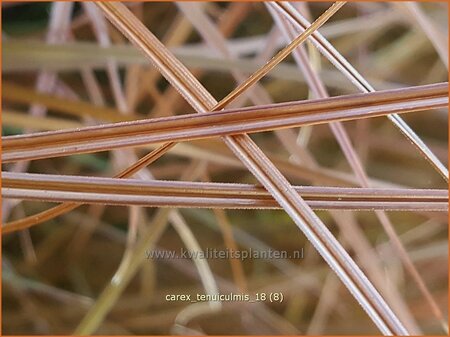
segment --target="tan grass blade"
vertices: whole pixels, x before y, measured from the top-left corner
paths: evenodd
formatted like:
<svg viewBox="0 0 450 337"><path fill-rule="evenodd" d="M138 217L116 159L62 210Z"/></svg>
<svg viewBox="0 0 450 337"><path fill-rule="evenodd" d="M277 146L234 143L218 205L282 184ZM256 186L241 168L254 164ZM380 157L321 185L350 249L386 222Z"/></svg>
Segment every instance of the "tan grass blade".
<svg viewBox="0 0 450 337"><path fill-rule="evenodd" d="M448 41L439 29L434 24L431 20L423 11L418 3L414 2L407 2L403 3L394 3L394 5L406 10L406 13L411 14L414 19L410 21L417 21L418 26L422 28L422 29L429 39L436 50L440 58L447 68L448 70L448 47L449 49ZM410 19L409 14L407 19Z"/></svg>
<svg viewBox="0 0 450 337"><path fill-rule="evenodd" d="M60 118L55 118L46 116L44 117L37 117L31 116L17 111L2 109L2 125L16 127L21 128L25 128L32 124L35 129L40 130L52 130L71 129L83 126L78 122Z"/></svg>
<svg viewBox="0 0 450 337"><path fill-rule="evenodd" d="M125 66L135 64L147 64L145 56L127 45L115 45L105 48L101 48L96 43L78 42L62 45L46 45L40 42L32 41L25 43L19 40L4 42L4 72L14 72L18 70L13 67L16 62L22 66L20 70L35 71L40 68L44 68L62 72L69 71L78 71L80 59L84 56L87 66L97 69L106 69L106 58L113 58L121 65ZM235 69L245 72L255 71L264 64L256 60L241 58L228 60L220 56L203 52L203 49L186 49L181 48L174 54L187 66L198 69L225 72ZM272 70L267 76L272 78L304 83L304 78L300 76L296 66L288 63L282 63ZM327 86L334 87L344 92L354 92L349 87L347 82L337 70L323 69L321 75ZM369 77L370 83L387 89L404 87L405 85L384 80L377 77ZM151 86L146 89L150 92ZM29 53L25 52L31 48Z"/></svg>
<svg viewBox="0 0 450 337"><path fill-rule="evenodd" d="M3 83L2 92L2 96L5 101L8 101L22 103L38 103L46 106L47 108L52 109L71 115L83 117L88 116L100 120L115 122L129 120L135 120L139 118L133 115L125 116L121 115L118 110L112 108L97 106L81 101L73 101L46 94L38 93L34 91L15 84L7 83Z"/></svg>

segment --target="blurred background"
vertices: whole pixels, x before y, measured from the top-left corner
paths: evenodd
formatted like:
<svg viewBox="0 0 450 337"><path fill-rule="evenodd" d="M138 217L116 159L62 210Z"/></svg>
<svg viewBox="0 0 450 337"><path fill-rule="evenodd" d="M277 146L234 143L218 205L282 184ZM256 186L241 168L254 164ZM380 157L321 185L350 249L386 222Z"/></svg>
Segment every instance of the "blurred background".
<svg viewBox="0 0 450 337"><path fill-rule="evenodd" d="M216 210L192 208L174 209L162 219L169 223L150 250L179 252L181 248L205 250L209 248L266 251L303 252L302 258L272 259L209 259L199 263L190 259L153 259L140 256L137 273L127 274L136 242L154 225L160 211L156 208L86 205L38 225L2 236L2 332L6 335L63 335L77 332L106 335L202 334L287 335L308 334L379 334L374 324L283 210ZM2 95L2 136L109 123L89 115L98 106L110 106L129 118L138 119L193 113L192 109L131 43L103 17L102 12L93 3L51 2L2 2L2 81L8 85ZM434 310L412 277L374 212L317 210L317 214L340 241L409 328L419 334L446 334L448 295L448 251L447 212L386 211L389 220L442 317ZM448 81L448 7L444 2L349 2L319 30L377 91ZM127 2L128 8L185 64L218 101L237 86L236 72L247 78L287 43L265 3L223 2L191 3ZM256 133L251 136L293 185L358 186L356 178L328 124L291 129L285 132ZM343 123L373 186L446 189L448 184L384 116ZM134 178L147 179L227 182L257 184L256 180L218 138L181 143ZM134 162L155 146L37 160L3 165L3 171L111 177ZM311 99L315 96L291 55L259 82L263 100L246 96L233 106L246 106ZM446 166L448 161L448 111L444 109L407 113L403 117ZM223 294L282 293L283 302L224 302L221 310L180 301L166 301L166 294L206 294L211 287ZM308 42L301 47L331 96L355 93L359 90ZM45 202L2 199L2 223L39 213L55 205ZM312 22L332 4L328 2L298 2L293 5ZM77 114L65 111L81 100L93 107ZM312 169L300 154L305 155L316 163ZM112 279L123 272L130 279ZM109 309L100 314L103 303Z"/></svg>

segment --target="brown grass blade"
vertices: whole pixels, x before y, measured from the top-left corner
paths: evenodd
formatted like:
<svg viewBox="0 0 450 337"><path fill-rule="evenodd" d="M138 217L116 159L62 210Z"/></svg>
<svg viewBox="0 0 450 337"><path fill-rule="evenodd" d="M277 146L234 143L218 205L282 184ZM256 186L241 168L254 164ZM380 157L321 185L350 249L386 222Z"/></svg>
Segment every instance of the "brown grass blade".
<svg viewBox="0 0 450 337"><path fill-rule="evenodd" d="M359 186L353 177L343 173L337 173L329 169L321 168L310 169L307 167L297 165L272 157L271 160L284 172L289 176L294 178L320 182L323 184L329 184L341 186ZM66 213L81 205L69 204L55 206L55 207L27 217L7 223L4 226L10 228L10 232L16 231L33 226L52 219L58 216ZM212 143L215 145L214 153L210 148L206 148L196 145L195 150L202 153L192 152L191 148L186 148L180 145L180 151L174 150L179 155L185 156L188 154L192 156L198 156L199 159L218 160L219 163L234 167L241 167L240 162L228 154L220 154L216 144ZM116 177L129 177L143 168L147 166L165 153L165 148L158 148L158 149L141 158L141 160L132 165ZM392 185L379 181L372 180L371 184L377 186L390 188ZM176 143L165 144L172 148ZM220 160L219 161L219 157L224 157Z"/></svg>
<svg viewBox="0 0 450 337"><path fill-rule="evenodd" d="M7 232L11 232L24 229L51 219L75 209L83 204L79 203L65 203L52 208L37 214L14 221L9 223ZM116 178L123 178L131 176L142 168L147 166L159 158L176 144L174 143L168 143L163 146L151 152L129 167L117 175Z"/></svg>
<svg viewBox="0 0 450 337"><path fill-rule="evenodd" d="M145 181L133 179L101 178L92 177L13 173L2 172L2 197L7 198L16 198L54 202L69 201L80 203L98 203L112 205L139 205L147 207L196 207L219 208L281 208L267 191L262 188L253 185L217 183L201 183L177 181ZM447 211L448 195L447 190L405 189L354 188L293 186L297 193L314 209L332 209L365 210L381 209L415 211ZM2 229L2 233L8 233L9 224L5 224Z"/></svg>
<svg viewBox="0 0 450 337"><path fill-rule="evenodd" d="M403 113L443 107L448 104L447 83L392 90L368 94L360 94L306 101L294 102L206 113L199 115L186 115L99 126L78 128L73 130L65 130L6 137L2 138L3 149L2 162L37 159L81 153L92 152L139 145L159 143L165 141L185 141L232 134L273 130L283 128L325 123L342 120L349 120L386 115L393 112Z"/></svg>

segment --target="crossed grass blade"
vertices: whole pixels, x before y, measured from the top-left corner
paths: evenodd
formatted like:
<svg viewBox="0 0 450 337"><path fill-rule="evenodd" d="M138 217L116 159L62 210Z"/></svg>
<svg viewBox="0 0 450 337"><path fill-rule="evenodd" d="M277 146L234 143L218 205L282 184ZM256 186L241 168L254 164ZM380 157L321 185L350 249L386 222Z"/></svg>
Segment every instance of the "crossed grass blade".
<svg viewBox="0 0 450 337"><path fill-rule="evenodd" d="M270 162L254 143L245 135L225 137L224 141L258 179L273 195L303 231L325 259L332 266L349 289L383 333L392 333L407 334L407 332L375 289L357 266L323 224L299 196L295 192L287 181ZM170 53L156 39L123 5L112 3L103 3L98 5L104 10L111 22L117 26L131 41L144 50L163 74L181 93L196 110L201 112L213 109L216 103L210 95ZM232 93L228 97L233 98ZM330 253L329 249L335 252Z"/></svg>
<svg viewBox="0 0 450 337"><path fill-rule="evenodd" d="M190 88L185 86L182 80L184 76L197 86L196 80L191 73L182 67L180 72L171 74L170 69L171 64L178 64L176 58L137 20L133 16L124 6L121 10L125 10L126 15L131 15L138 24L133 27L137 31L131 31L129 38L146 53L155 64L156 68L163 72L168 69L171 79L184 98L196 109L201 109L198 111L208 111L199 99L202 99L210 103L213 107L217 103L211 95L205 91L201 91L199 97L195 96L200 93L195 91L191 92ZM344 2L335 4L300 35L289 45L278 53L278 55L269 61L266 66L260 69L248 79L221 101L215 108L220 108L220 104L231 101L266 74L271 69L284 58L289 55L288 51L292 51L295 47L301 43L320 26L336 11L346 3ZM67 211L71 210L77 206L72 205L71 207L61 205L52 209L44 211L39 214L16 221L10 224L12 228L16 229L29 227L42 221L42 219L48 220L55 216L63 214ZM164 144L161 148L156 150L161 155L169 149L168 144ZM116 23L119 28L125 28L125 34L127 27L121 25L120 18L116 18ZM155 49L150 48L153 42L159 47ZM143 35L147 39L141 39L139 34ZM102 7L102 3L97 4ZM147 164L151 163L150 159ZM107 6L102 9L107 9Z"/></svg>
<svg viewBox="0 0 450 337"><path fill-rule="evenodd" d="M315 32L311 36L311 41L328 60L339 70L360 90L366 93L376 91L364 78L319 32ZM448 169L420 138L399 115L394 113L387 116L388 118L400 131L419 151L430 163L443 178L448 182L449 176ZM283 15L298 28L299 32L303 31L309 26L309 22L288 2L270 2L269 4Z"/></svg>

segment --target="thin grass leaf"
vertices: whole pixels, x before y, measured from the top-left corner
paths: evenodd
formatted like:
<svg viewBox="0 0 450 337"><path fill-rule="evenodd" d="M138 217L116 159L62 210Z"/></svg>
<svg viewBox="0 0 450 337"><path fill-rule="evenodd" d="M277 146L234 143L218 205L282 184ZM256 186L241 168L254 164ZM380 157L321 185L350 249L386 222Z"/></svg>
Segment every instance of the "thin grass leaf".
<svg viewBox="0 0 450 337"><path fill-rule="evenodd" d="M140 205L148 207L200 207L223 208L276 208L280 207L263 188L251 185L207 183L195 183L168 181L145 181L129 179L104 178L26 174L2 172L3 187L2 194L4 198L19 198L54 202L59 201L74 201L82 203L99 203L115 205ZM312 208L319 209L348 209L371 210L375 209L429 211L447 211L448 194L446 190L399 189L317 187L304 187L296 186L295 189ZM7 223L2 230L3 234L9 232Z"/></svg>
<svg viewBox="0 0 450 337"><path fill-rule="evenodd" d="M367 94L350 95L345 98L341 97L277 104L253 108L247 108L206 113L196 116L188 115L115 124L41 133L2 137L3 149L2 162L38 159L104 150L169 141L174 142L201 139L216 136L223 136L246 132L250 133L284 128L374 117L386 115L394 112L403 113L444 107L448 104L447 83L438 84Z"/></svg>

